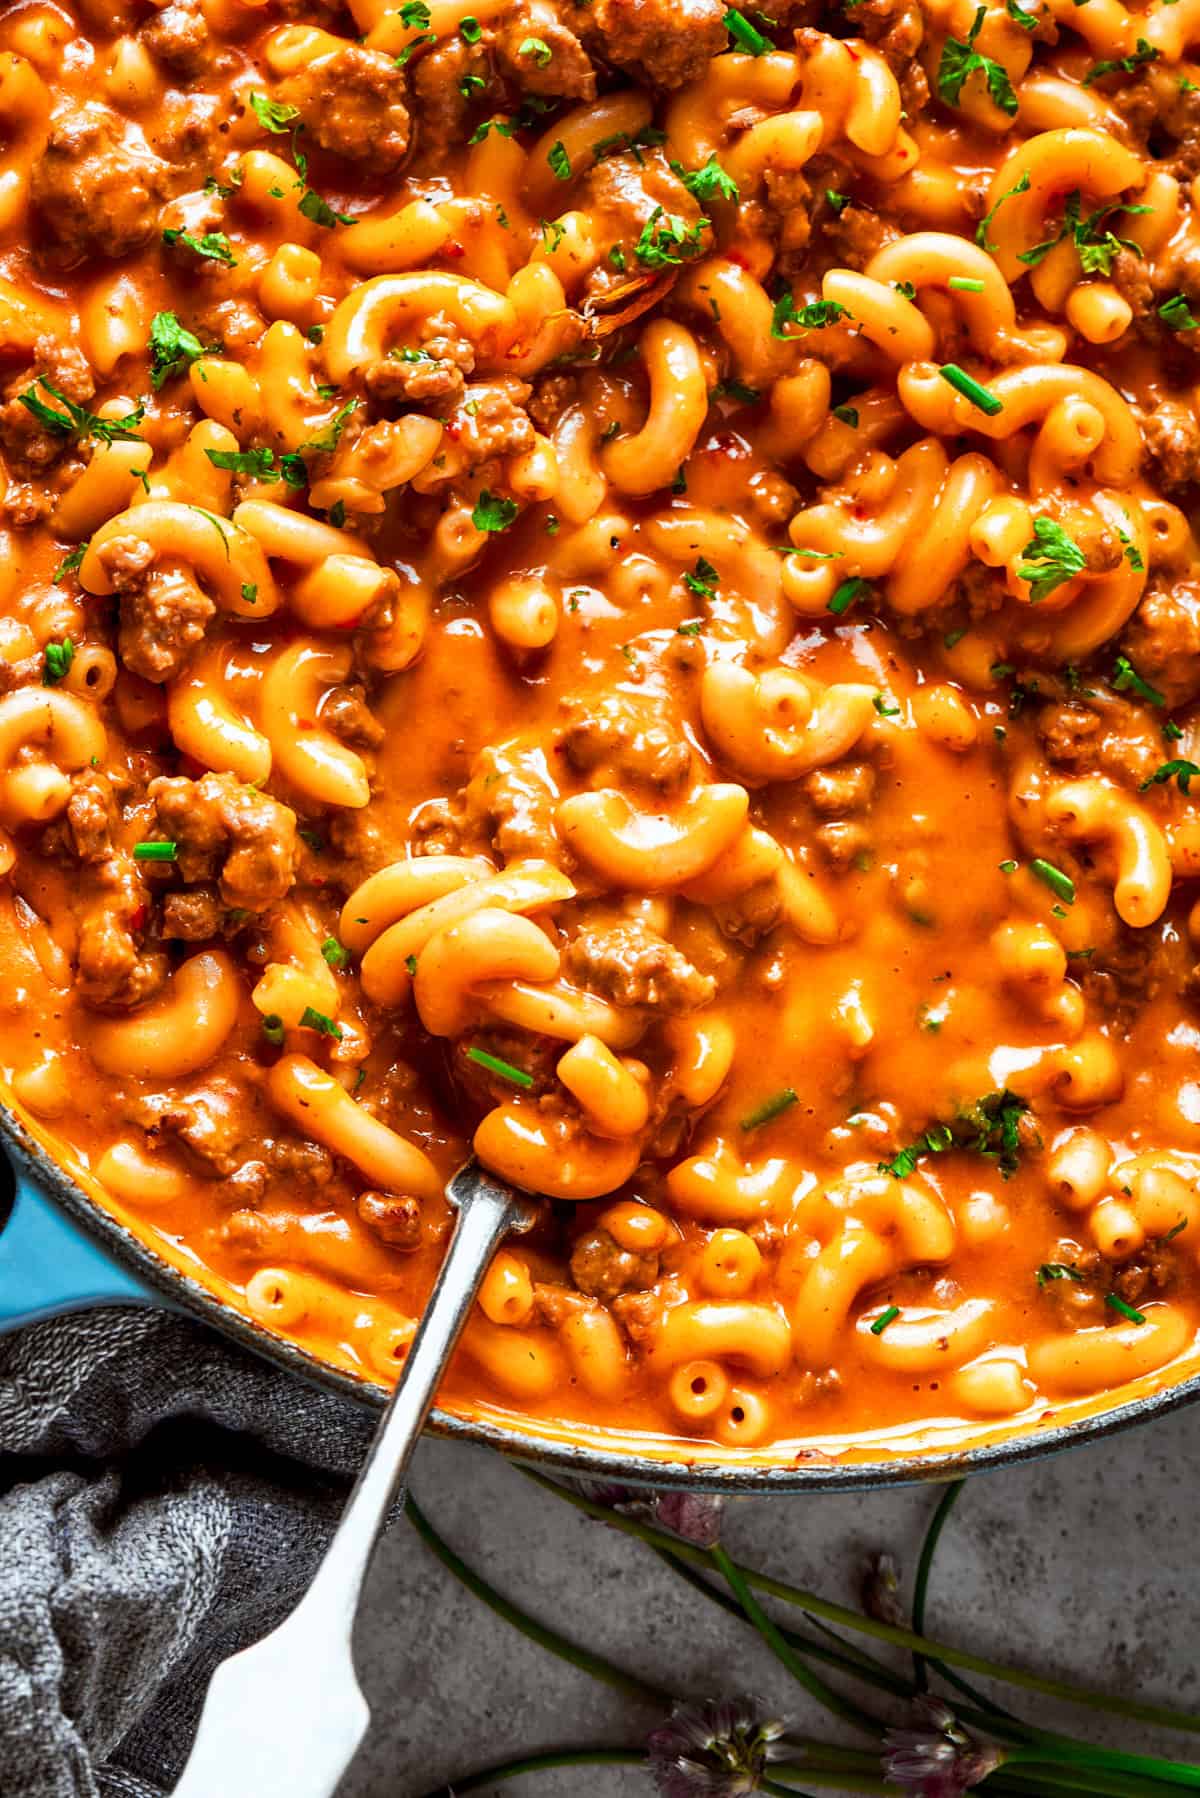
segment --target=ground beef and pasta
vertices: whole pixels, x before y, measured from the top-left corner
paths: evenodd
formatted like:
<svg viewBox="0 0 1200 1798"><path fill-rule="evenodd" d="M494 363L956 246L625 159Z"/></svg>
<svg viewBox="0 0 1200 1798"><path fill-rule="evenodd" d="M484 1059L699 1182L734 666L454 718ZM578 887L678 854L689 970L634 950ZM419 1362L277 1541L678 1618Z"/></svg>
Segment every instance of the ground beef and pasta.
<svg viewBox="0 0 1200 1798"><path fill-rule="evenodd" d="M668 1435L681 1453L792 1443L794 1453L946 1442L1177 1376L1200 1319L1200 557L1190 523L1200 464L1200 0L828 0L728 11L720 0L77 0L24 0L0 21L0 994L6 1080L31 1126L166 1255L259 1319L372 1380L399 1367L451 1227L442 1183L467 1154L548 1199L542 1224L496 1257L444 1393L446 1403Z"/></svg>

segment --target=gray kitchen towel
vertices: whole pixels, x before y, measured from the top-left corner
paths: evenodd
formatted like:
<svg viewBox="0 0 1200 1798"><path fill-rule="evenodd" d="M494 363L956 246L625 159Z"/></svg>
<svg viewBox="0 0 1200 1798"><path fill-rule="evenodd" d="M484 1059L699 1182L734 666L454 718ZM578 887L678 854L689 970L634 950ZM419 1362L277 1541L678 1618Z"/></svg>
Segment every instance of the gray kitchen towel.
<svg viewBox="0 0 1200 1798"><path fill-rule="evenodd" d="M0 1798L155 1798L172 1788L186 1755L210 1673L219 1661L264 1634L290 1610L316 1568L375 1425L372 1411L278 1373L194 1321L157 1312L126 1308L77 1313L0 1338Z"/></svg>

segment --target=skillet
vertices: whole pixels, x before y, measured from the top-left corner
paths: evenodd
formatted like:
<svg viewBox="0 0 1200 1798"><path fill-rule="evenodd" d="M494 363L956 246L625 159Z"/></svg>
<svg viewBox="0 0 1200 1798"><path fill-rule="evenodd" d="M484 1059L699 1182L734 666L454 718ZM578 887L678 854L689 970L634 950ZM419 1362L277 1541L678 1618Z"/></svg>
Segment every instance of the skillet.
<svg viewBox="0 0 1200 1798"><path fill-rule="evenodd" d="M508 1457L574 1477L733 1495L849 1491L951 1479L1015 1465L1073 1446L1092 1443L1174 1411L1200 1397L1200 1369L1172 1381L1168 1372L1136 1384L1132 1395L1113 1404L1101 1400L1073 1406L1064 1422L1051 1411L1043 1425L992 1430L988 1439L963 1449L897 1450L873 1459L837 1460L815 1450L718 1451L698 1444L694 1457L647 1436L595 1430L556 1433L544 1423L506 1421L434 1409L426 1426L435 1434L496 1449ZM138 1234L101 1206L28 1130L12 1108L0 1097L0 1171L7 1214L0 1236L0 1333L62 1313L102 1305L141 1305L190 1314L293 1375L380 1410L389 1395L381 1384L355 1378L261 1326L156 1252Z"/></svg>

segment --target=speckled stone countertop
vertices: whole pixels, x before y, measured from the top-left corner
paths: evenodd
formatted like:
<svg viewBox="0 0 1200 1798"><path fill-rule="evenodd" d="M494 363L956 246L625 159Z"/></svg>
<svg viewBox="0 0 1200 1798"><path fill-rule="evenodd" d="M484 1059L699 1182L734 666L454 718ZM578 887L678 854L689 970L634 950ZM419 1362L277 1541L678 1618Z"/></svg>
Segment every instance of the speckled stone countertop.
<svg viewBox="0 0 1200 1798"><path fill-rule="evenodd" d="M1123 1692L1197 1708L1200 1593L1195 1471L1200 1462L1200 1407L1093 1446L972 1481L960 1499L939 1548L927 1618L931 1632L981 1653ZM519 1752L578 1744L635 1745L656 1717L547 1654L481 1607L432 1559L407 1524L397 1524L380 1549L359 1632L359 1664L374 1713L373 1730L338 1798L416 1798L455 1777ZM645 1549L538 1493L519 1473L482 1451L426 1441L418 1454L411 1487L443 1535L506 1594L636 1672L693 1697L754 1691L796 1725L837 1734L747 1631L687 1590ZM727 1510L726 1540L741 1559L833 1597L853 1603L867 1557L887 1547L909 1577L936 1491L908 1489L862 1494L733 1501ZM529 1775L493 1789L506 1798L648 1798L652 1788L639 1769L584 1768ZM1152 1740L1127 1723L1010 1698L1024 1714L1110 1743L1149 1748ZM1186 1737L1160 1737L1167 1751L1192 1756Z"/></svg>

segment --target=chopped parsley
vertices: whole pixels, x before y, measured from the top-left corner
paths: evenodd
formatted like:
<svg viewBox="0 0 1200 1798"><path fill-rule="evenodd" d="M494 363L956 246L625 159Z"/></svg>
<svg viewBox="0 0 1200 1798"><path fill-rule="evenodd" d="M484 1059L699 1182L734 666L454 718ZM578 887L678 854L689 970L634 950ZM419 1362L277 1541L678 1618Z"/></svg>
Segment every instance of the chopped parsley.
<svg viewBox="0 0 1200 1798"><path fill-rule="evenodd" d="M702 556L697 561L693 571L684 574L683 579L685 585L699 597L707 599L715 598L720 577L718 571L713 564Z"/></svg>
<svg viewBox="0 0 1200 1798"><path fill-rule="evenodd" d="M730 379L720 383L713 391L715 397L730 398L745 404L757 404L762 396L760 390L752 387L736 379ZM686 491L686 482L684 484L680 491Z"/></svg>
<svg viewBox="0 0 1200 1798"><path fill-rule="evenodd" d="M1075 1265L1053 1262L1041 1264L1037 1270L1036 1280L1039 1287L1044 1287L1048 1284L1066 1279L1081 1283L1084 1277Z"/></svg>
<svg viewBox="0 0 1200 1798"><path fill-rule="evenodd" d="M1008 200L1028 191L1032 185L1030 175L1026 171L1014 187L1001 196L976 227L975 240L979 246L990 252L994 252L999 246L988 239L988 230L1001 206Z"/></svg>
<svg viewBox="0 0 1200 1798"><path fill-rule="evenodd" d="M340 1041L344 1033L342 1027L329 1017L312 1006L306 1006L303 1011L299 1020L299 1026Z"/></svg>
<svg viewBox="0 0 1200 1798"><path fill-rule="evenodd" d="M1072 878L1053 864L1042 858L1032 858L1029 864L1030 871L1055 894L1058 899L1069 905L1074 903L1076 896L1076 887Z"/></svg>
<svg viewBox="0 0 1200 1798"><path fill-rule="evenodd" d="M1140 66L1158 59L1160 52L1143 37L1139 36L1133 52L1123 57L1098 61L1087 71L1082 80L1082 86L1087 89L1096 81L1107 75L1119 72L1132 73Z"/></svg>
<svg viewBox="0 0 1200 1798"><path fill-rule="evenodd" d="M1007 72L1003 65L977 51L974 47L986 15L986 6L980 5L976 11L972 25L965 41L951 35L945 40L937 73L937 87L942 101L957 107L965 81L976 72L983 73L988 93L995 105L1009 117L1016 117L1018 102Z"/></svg>
<svg viewBox="0 0 1200 1798"><path fill-rule="evenodd" d="M55 686L65 678L74 660L75 648L71 639L67 637L60 642L49 642L45 644L42 678L42 686Z"/></svg>
<svg viewBox="0 0 1200 1798"><path fill-rule="evenodd" d="M240 451L225 451L206 449L206 456L215 467L226 471L248 475L257 480L273 480L280 477L281 472L272 449L266 447Z"/></svg>
<svg viewBox="0 0 1200 1798"><path fill-rule="evenodd" d="M1193 331L1200 325L1200 321L1192 313L1184 295L1176 294L1158 308L1158 315L1171 330L1176 332Z"/></svg>
<svg viewBox="0 0 1200 1798"><path fill-rule="evenodd" d="M1140 783L1138 791L1144 791L1154 785L1167 785L1173 778L1177 781L1179 789L1185 796L1189 794L1190 784L1193 777L1200 776L1200 766L1190 760L1174 759L1164 763L1153 773Z"/></svg>
<svg viewBox="0 0 1200 1798"><path fill-rule="evenodd" d="M561 140L556 140L547 154L547 160L551 170L557 179L561 181L570 181L572 172L569 156Z"/></svg>
<svg viewBox="0 0 1200 1798"><path fill-rule="evenodd" d="M44 376L38 376L33 386L18 397L21 404L47 429L61 436L92 436L104 443L123 441L144 441L133 427L141 422L145 413L145 406L140 404L120 419L103 418L70 400ZM40 399L35 390L40 384L66 411L60 411Z"/></svg>
<svg viewBox="0 0 1200 1798"><path fill-rule="evenodd" d="M978 1154L996 1163L1003 1177L1007 1179L1018 1169L1020 1149L1020 1118L1029 1108L1027 1102L1005 1089L985 1096L960 1112L952 1124L937 1123L930 1126L889 1161L878 1163L878 1171L899 1179L909 1178L922 1156L958 1149Z"/></svg>
<svg viewBox="0 0 1200 1798"><path fill-rule="evenodd" d="M1023 559L1016 568L1017 578L1030 584L1030 602L1037 604L1086 569L1086 556L1060 525L1048 517L1040 516L1033 523L1034 536L1021 552Z"/></svg>
<svg viewBox="0 0 1200 1798"><path fill-rule="evenodd" d="M690 225L679 215L668 214L661 205L656 207L644 225L633 252L644 268L655 269L681 265L685 260L699 254L702 248L701 233L710 224L706 217Z"/></svg>
<svg viewBox="0 0 1200 1798"><path fill-rule="evenodd" d="M831 408L832 416L852 429L857 429L859 425L859 411L853 407L846 405L838 405Z"/></svg>
<svg viewBox="0 0 1200 1798"><path fill-rule="evenodd" d="M531 1074L509 1062L473 1045L466 1053L466 1059L471 1061L509 1083L527 1089L533 1086L534 1080Z"/></svg>
<svg viewBox="0 0 1200 1798"><path fill-rule="evenodd" d="M152 319L149 338L150 358L150 382L155 391L160 390L167 380L186 371L190 364L205 353L205 347L195 335L184 327L174 312L157 312Z"/></svg>
<svg viewBox="0 0 1200 1798"><path fill-rule="evenodd" d="M1006 9L1009 17L1023 29L1028 32L1033 32L1037 27L1039 21L1036 11L1027 10L1019 4L1019 0L1006 0Z"/></svg>
<svg viewBox="0 0 1200 1798"><path fill-rule="evenodd" d="M960 1122L974 1132L974 1139L964 1144L971 1151L996 1162L1003 1178L1008 1179L1018 1170L1020 1150L1020 1118L1031 1109L1026 1101L1005 1088L986 1096L969 1109Z"/></svg>
<svg viewBox="0 0 1200 1798"><path fill-rule="evenodd" d="M542 233L543 245L547 253L551 255L555 253L565 233L565 226L556 220L540 220L540 228Z"/></svg>
<svg viewBox="0 0 1200 1798"><path fill-rule="evenodd" d="M787 289L776 301L772 312L771 337L787 341L790 335L784 327L791 323L801 329L821 329L837 323L843 318L853 316L847 308L835 301L814 301L797 309L793 294Z"/></svg>
<svg viewBox="0 0 1200 1798"><path fill-rule="evenodd" d="M494 495L484 488L475 504L472 513L472 522L477 530L487 533L503 532L513 523L518 514L518 506L514 501Z"/></svg>
<svg viewBox="0 0 1200 1798"><path fill-rule="evenodd" d="M672 161L670 167L688 191L704 205L715 198L726 199L736 203L741 195L736 182L721 165L715 153L711 153L703 168L687 172L679 161Z"/></svg>
<svg viewBox="0 0 1200 1798"><path fill-rule="evenodd" d="M297 206L300 213L314 223L326 228L334 228L338 224L348 225L355 222L353 216L336 210L319 194L307 186Z"/></svg>
<svg viewBox="0 0 1200 1798"><path fill-rule="evenodd" d="M1061 224L1054 235L1019 253L1018 260L1030 267L1037 267L1061 241L1074 242L1083 274L1111 275L1115 257L1123 249L1141 258L1141 247L1133 240L1115 235L1104 222L1116 212L1125 212L1132 215L1148 212L1148 207L1112 201L1098 208L1085 219L1082 215L1082 194L1077 188L1067 195Z"/></svg>
<svg viewBox="0 0 1200 1798"><path fill-rule="evenodd" d="M176 228L167 228L162 231L162 242L169 247L180 245L202 259L213 260L231 268L237 266L228 237L222 232L208 232L198 237L188 231Z"/></svg>
<svg viewBox="0 0 1200 1798"><path fill-rule="evenodd" d="M741 1130L746 1131L754 1130L773 1120L798 1102L798 1095L792 1087L786 1087L762 1103L741 1121Z"/></svg>
<svg viewBox="0 0 1200 1798"><path fill-rule="evenodd" d="M84 541L76 546L63 560L59 565L52 578L52 584L59 585L68 574L76 573L80 568L88 547L88 542Z"/></svg>
<svg viewBox="0 0 1200 1798"><path fill-rule="evenodd" d="M1155 688L1140 675L1125 655L1117 655L1110 683L1116 691L1131 691L1155 706L1165 707L1166 703L1165 696Z"/></svg>
<svg viewBox="0 0 1200 1798"><path fill-rule="evenodd" d="M290 131L294 122L299 116L299 107L274 101L256 91L249 94L249 104L260 125L271 134L285 134Z"/></svg>
<svg viewBox="0 0 1200 1798"><path fill-rule="evenodd" d="M913 1173L920 1158L929 1153L942 1153L955 1146L955 1137L950 1127L944 1124L936 1124L923 1131L914 1142L903 1148L890 1161L878 1163L878 1171L899 1179L906 1179Z"/></svg>

